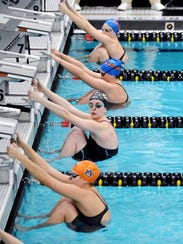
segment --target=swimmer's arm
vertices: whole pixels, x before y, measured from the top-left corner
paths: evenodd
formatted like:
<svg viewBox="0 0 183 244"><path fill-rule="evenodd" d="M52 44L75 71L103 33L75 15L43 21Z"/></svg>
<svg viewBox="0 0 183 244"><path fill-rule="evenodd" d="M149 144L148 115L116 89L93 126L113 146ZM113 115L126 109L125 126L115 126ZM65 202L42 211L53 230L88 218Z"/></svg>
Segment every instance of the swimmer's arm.
<svg viewBox="0 0 183 244"><path fill-rule="evenodd" d="M8 233L2 230L0 230L0 238L4 243L11 244L23 244L23 242L22 242L12 235L11 235Z"/></svg>
<svg viewBox="0 0 183 244"><path fill-rule="evenodd" d="M89 34L95 39L99 41L105 45L107 45L108 42L109 44L110 38L106 35L104 35L100 32L93 26L90 23L90 22L79 13L75 14L76 13L67 8L65 4L64 3L60 3L59 5L59 9L61 13L67 14L78 27L83 30Z"/></svg>
<svg viewBox="0 0 183 244"><path fill-rule="evenodd" d="M81 111L76 108L69 102L65 99L48 89L47 87L43 86L39 80L40 79L36 79L38 80L37 84L38 90L48 97L48 98L56 104L57 104L65 108L74 114L78 115L79 116L84 118L89 116L87 114ZM37 94L37 96L35 97L39 98L40 96L41 95L34 91L29 91L28 94L30 95L34 93L35 94Z"/></svg>
<svg viewBox="0 0 183 244"><path fill-rule="evenodd" d="M75 65L83 69L85 66L84 64L68 55L64 54L65 53L60 52L57 50L53 48L51 50L51 57L56 61L60 63L60 59L63 59L69 62L70 63Z"/></svg>
<svg viewBox="0 0 183 244"><path fill-rule="evenodd" d="M69 176L65 174L65 181L63 176L63 181L60 178L59 180L49 174L42 168L38 165L36 164L26 156L20 152L17 146L13 144L11 144L11 145L7 147L7 152L10 157L15 158L22 163L32 176L34 176L41 184L49 186L50 188L54 190L54 188L50 182L62 182L70 183ZM68 180L66 180L67 177ZM64 184L66 183L62 183Z"/></svg>
<svg viewBox="0 0 183 244"><path fill-rule="evenodd" d="M4 243L11 244L23 244L23 242L22 242L10 234L2 230L0 230L0 238Z"/></svg>
<svg viewBox="0 0 183 244"><path fill-rule="evenodd" d="M69 121L74 124L75 124L75 118L80 118L89 119L90 117L91 116L87 113L83 112L80 110L76 108L71 104L68 101L68 105L70 105L66 108L50 101L39 95L39 93L35 91L29 90L28 93L29 100L39 102L40 104L48 109L54 113L58 116L64 119Z"/></svg>
<svg viewBox="0 0 183 244"><path fill-rule="evenodd" d="M42 184L47 186L56 192L65 196L73 199L77 199L81 197L82 196L78 196L78 187L71 184L65 183L62 182L49 175L49 174L33 162L23 154L21 153L17 147L18 146L11 145L7 147L7 152L9 156L15 158L22 163L25 167L30 173L32 175ZM17 242L17 244L19 244L22 242ZM81 190L81 192L85 192L83 191Z"/></svg>
<svg viewBox="0 0 183 244"><path fill-rule="evenodd" d="M106 95L110 92L111 88L111 84L102 79L100 74L93 72L97 75L91 75L87 73L82 70L76 75L76 76L82 80L91 87L95 89L100 90L105 93L106 93Z"/></svg>
<svg viewBox="0 0 183 244"><path fill-rule="evenodd" d="M94 133L98 128L98 131L102 130L103 126L95 121L91 119L91 118L90 114L85 113L75 108L75 113L68 110L36 94L33 93L37 93L36 92L30 91L33 95L33 98L31 98L30 94L29 97L30 99L38 102L45 107L58 116L70 122L78 127L84 129L82 130L87 130L92 132Z"/></svg>
<svg viewBox="0 0 183 244"><path fill-rule="evenodd" d="M47 161L43 158L36 152L26 143L22 140L18 134L17 135L17 141L18 145L22 148L30 160L47 172L50 175L59 180L63 182L69 182L69 177L63 174L54 168L49 164L48 165Z"/></svg>
<svg viewBox="0 0 183 244"><path fill-rule="evenodd" d="M81 72L84 72L94 77L98 78L101 75L97 73L92 71L89 69L84 65L80 62L76 60L75 59L75 63L71 63L70 61L74 59L66 55L67 56L67 60L65 59L63 59L53 54L51 54L52 58L56 61L60 63L64 68L72 74L79 78L81 78L80 76ZM76 63L77 61L77 65Z"/></svg>

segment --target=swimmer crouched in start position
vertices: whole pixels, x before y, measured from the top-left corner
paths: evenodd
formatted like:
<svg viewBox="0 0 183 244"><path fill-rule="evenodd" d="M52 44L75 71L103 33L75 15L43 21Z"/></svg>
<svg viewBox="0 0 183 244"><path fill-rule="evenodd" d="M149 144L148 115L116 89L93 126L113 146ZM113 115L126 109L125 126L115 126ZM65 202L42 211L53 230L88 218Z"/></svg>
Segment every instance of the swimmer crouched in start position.
<svg viewBox="0 0 183 244"><path fill-rule="evenodd" d="M79 232L91 232L96 231L108 225L110 221L110 213L107 204L94 186L94 183L100 174L100 171L96 164L88 160L81 161L75 164L70 175L66 175L55 169L51 166L27 144L17 135L17 140L7 147L8 156L16 159L22 163L32 176L33 175L41 184L45 185L54 191L63 196L50 213L40 216L23 216L30 219L33 218L48 218L48 220L40 224L28 228L16 225L16 228L22 231L26 231L43 227L59 224L65 222L66 224L71 230ZM21 153L23 148L24 153ZM20 151L19 147L21 148L21 152Z"/></svg>
<svg viewBox="0 0 183 244"><path fill-rule="evenodd" d="M109 59L102 64L100 68L100 72L99 73L89 70L84 64L68 55L65 54L53 48L51 50L51 56L53 59L61 64L61 66L68 70L68 71L79 79L80 79L91 87L94 88L82 96L78 100L78 104L87 104L91 95L93 94L94 90L99 90L106 94L108 101L108 105L109 109L113 109L122 108L128 105L130 101L129 97L127 92L123 86L119 78L122 70L123 69L121 61L113 58Z"/></svg>
<svg viewBox="0 0 183 244"><path fill-rule="evenodd" d="M105 21L100 31L93 26L90 22L70 5L67 0L64 0L63 2L59 4L59 11L69 16L78 27L83 30L91 36L96 40L100 42L100 44L96 46L92 52L90 53L88 61L91 62L95 62L101 64L105 61L110 58L114 58L118 60L120 60L124 63L126 63L128 59L128 56L125 50L122 46L118 39L118 35L120 30L120 26L117 19L109 19Z"/></svg>
<svg viewBox="0 0 183 244"><path fill-rule="evenodd" d="M59 96L42 85L38 79L37 85L34 84L34 90L30 90L28 93L29 99L32 101L38 102L57 115L67 121L74 125L67 137L61 149L51 152L46 152L51 154L54 153L60 153L60 155L48 161L52 161L61 158L68 157L72 157L76 160L91 160L95 162L105 160L110 158L114 156L118 153L118 140L116 132L114 128L106 116L107 108L108 104L106 95L98 90L90 97L89 106L90 113L86 113L80 110L75 107L65 99ZM51 101L47 100L47 99L40 95L40 91L41 92L46 95ZM86 130L90 132L89 139L86 134Z"/></svg>

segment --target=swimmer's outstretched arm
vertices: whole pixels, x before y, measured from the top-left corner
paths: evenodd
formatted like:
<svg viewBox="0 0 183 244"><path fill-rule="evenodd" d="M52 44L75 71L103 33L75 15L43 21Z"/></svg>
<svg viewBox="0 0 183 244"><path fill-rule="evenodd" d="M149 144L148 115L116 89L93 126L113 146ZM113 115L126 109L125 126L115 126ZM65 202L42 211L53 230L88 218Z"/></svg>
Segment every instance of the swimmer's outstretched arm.
<svg viewBox="0 0 183 244"><path fill-rule="evenodd" d="M20 134L17 134L16 139L17 146L21 147L24 151L31 161L43 169L50 175L55 178L63 182L68 182L68 177L67 177L48 164L49 163L36 152L26 143L23 141L19 135Z"/></svg>
<svg viewBox="0 0 183 244"><path fill-rule="evenodd" d="M83 30L89 34L95 39L99 41L105 45L108 43L109 39L107 36L108 35L104 35L100 32L92 25L90 23L87 19L82 16L79 12L77 14L72 8L69 4L69 3L65 1L59 4L59 11L69 16L72 20L79 28Z"/></svg>
<svg viewBox="0 0 183 244"><path fill-rule="evenodd" d="M89 116L88 114L83 112L75 107L69 102L65 99L48 89L47 87L43 86L41 82L37 78L37 84L36 82L34 86L33 84L34 89L34 93L33 91L28 91L29 99L33 101L31 98L32 97L31 94L37 94L36 98L40 98L36 101L39 102L40 102L41 96L40 95L38 92L39 91L46 95L55 105L59 105L57 108L57 112L62 109L65 108L66 110L71 112L71 113L76 115L82 118L89 118ZM42 98L43 101L47 100L43 98ZM57 113L56 114L59 116ZM61 115L60 117L62 117Z"/></svg>
<svg viewBox="0 0 183 244"><path fill-rule="evenodd" d="M60 58L61 58L69 62L70 63L71 63L83 69L85 68L88 69L84 64L74 58L70 57L72 56L67 55L62 52L61 52L54 48L51 48L51 54L53 54ZM54 56L53 57L54 59Z"/></svg>
<svg viewBox="0 0 183 244"><path fill-rule="evenodd" d="M40 93L38 92L36 87L34 87L34 91L30 90L28 92L28 96L31 101L39 102L41 104L47 108L60 117L69 121L74 124L76 123L72 121L69 119L74 119L75 121L76 116L79 118L88 119L90 119L91 118L89 114L84 112L83 112L75 107L69 102L65 99L59 96L42 85L38 79L38 81L37 86L38 84L38 90L44 93L52 102L49 101L40 95ZM41 85L41 90L40 87L40 83ZM73 115L77 115L74 117L73 116ZM80 125L77 122L78 126Z"/></svg>
<svg viewBox="0 0 183 244"><path fill-rule="evenodd" d="M16 238L12 235L0 229L0 239L6 244L23 244L23 242L22 242Z"/></svg>
<svg viewBox="0 0 183 244"><path fill-rule="evenodd" d="M51 57L57 62L58 62L72 74L78 77L81 72L82 71L83 71L92 76L98 78L99 76L99 74L87 68L84 64L68 55L65 54L53 48L51 50Z"/></svg>

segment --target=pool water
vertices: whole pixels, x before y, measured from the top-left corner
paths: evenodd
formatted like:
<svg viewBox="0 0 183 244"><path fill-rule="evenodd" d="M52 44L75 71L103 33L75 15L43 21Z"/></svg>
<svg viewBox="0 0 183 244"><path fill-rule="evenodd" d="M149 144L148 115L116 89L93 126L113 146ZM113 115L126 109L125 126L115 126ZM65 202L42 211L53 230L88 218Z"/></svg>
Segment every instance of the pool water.
<svg viewBox="0 0 183 244"><path fill-rule="evenodd" d="M96 243L96 240L101 243L150 244L181 243L183 236L183 219L182 215L183 207L183 187L153 187L149 186L143 187L123 187L99 186L97 187L108 203L111 211L112 220L108 228L90 234L76 233L70 230L63 224L53 226L23 233L15 230L14 234L27 244L32 243L36 244L51 243L92 243ZM119 154L109 160L97 163L102 172L182 172L183 144L183 128L118 128L117 132L119 140ZM108 116L181 116L183 113L183 105L182 96L183 82L166 82L162 81L150 82L145 81L133 82L122 82L131 99L131 104L123 109L108 111ZM130 62L124 66L129 69L178 70L182 69L183 48L182 43L149 43L135 42L133 43L123 43L128 52ZM28 215L38 215L48 213L59 199L60 196L49 189L34 182L30 181L25 188L25 194L19 212ZM71 128L59 126L61 119L51 113L45 124L44 135L38 148L49 151L61 147L66 136ZM60 79L57 93L66 98L77 98L91 89L80 80L74 80L69 73L65 71L60 75ZM69 52L72 57L80 57L84 62L86 60L82 57L88 53L96 44L96 42L87 42L80 36L72 36L72 44ZM72 158L54 161L51 165L59 170L65 171L70 170L75 162ZM17 216L16 223L26 226L30 226L42 222L42 220L26 220ZM88 111L87 105L75 105L84 111ZM86 63L89 68L94 69L98 65ZM42 156L48 159L53 156L41 153Z"/></svg>

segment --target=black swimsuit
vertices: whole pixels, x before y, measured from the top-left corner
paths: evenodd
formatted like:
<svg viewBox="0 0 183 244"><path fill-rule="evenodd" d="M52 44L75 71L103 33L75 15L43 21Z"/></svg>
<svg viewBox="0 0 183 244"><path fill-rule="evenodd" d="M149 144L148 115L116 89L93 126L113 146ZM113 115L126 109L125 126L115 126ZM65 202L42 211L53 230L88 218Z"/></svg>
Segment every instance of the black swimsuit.
<svg viewBox="0 0 183 244"><path fill-rule="evenodd" d="M126 49L124 47L123 50L124 48L124 52L121 57L121 58L118 59L120 60L124 63L122 60L124 57L126 53Z"/></svg>
<svg viewBox="0 0 183 244"><path fill-rule="evenodd" d="M128 94L125 89L121 84L117 83L115 84L119 85L121 88L122 86L122 88L125 92L127 97L125 101L121 103L116 103L108 102L109 109L117 109L122 108L128 105L129 101L130 101L129 98Z"/></svg>
<svg viewBox="0 0 183 244"><path fill-rule="evenodd" d="M72 157L74 159L78 161L85 160L90 160L96 162L96 161L100 161L111 158L111 157L115 156L118 152L118 147L115 149L108 149L104 148L97 144L95 140L89 134L89 138L86 138L87 142L86 146ZM107 122L112 126L112 125L109 121L105 120ZM104 121L99 121L101 122L105 121L103 120Z"/></svg>
<svg viewBox="0 0 183 244"><path fill-rule="evenodd" d="M74 231L79 232L93 232L105 227L106 226L101 225L101 220L102 218L108 210L108 207L106 203L97 192L93 191L101 200L104 204L105 207L103 211L97 215L92 217L85 216L77 207L78 215L71 223L66 223L68 227Z"/></svg>

